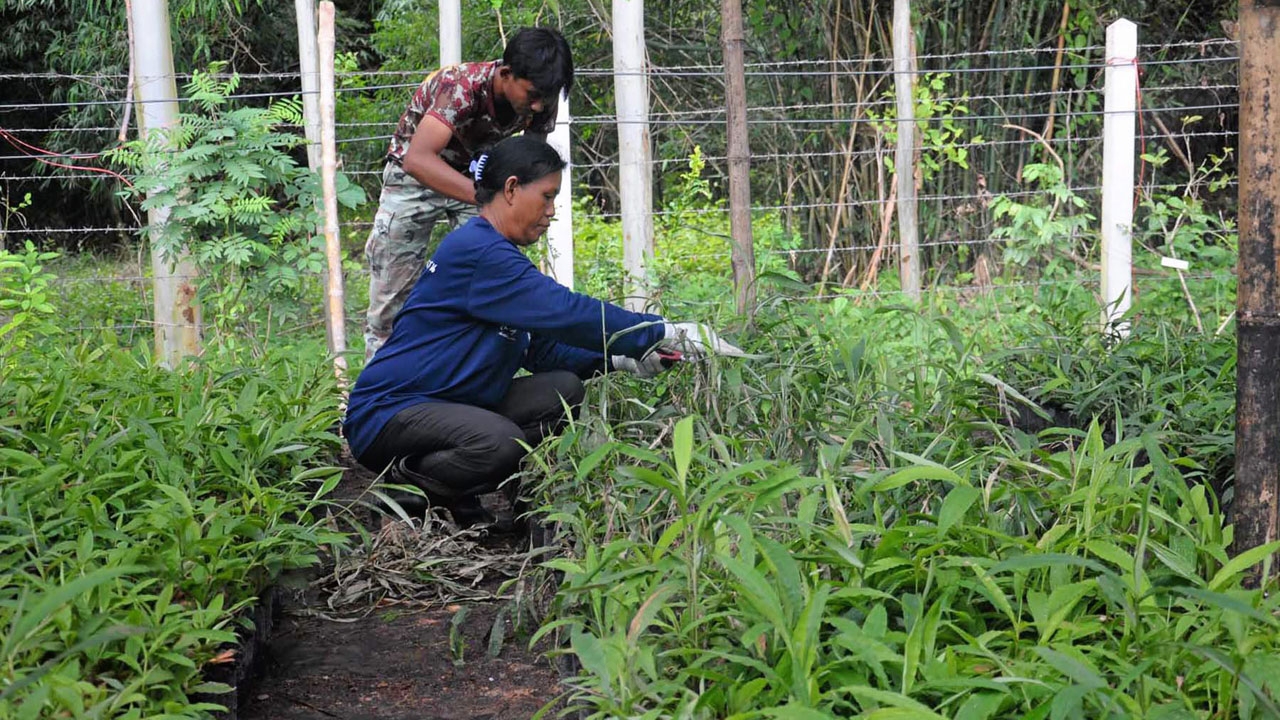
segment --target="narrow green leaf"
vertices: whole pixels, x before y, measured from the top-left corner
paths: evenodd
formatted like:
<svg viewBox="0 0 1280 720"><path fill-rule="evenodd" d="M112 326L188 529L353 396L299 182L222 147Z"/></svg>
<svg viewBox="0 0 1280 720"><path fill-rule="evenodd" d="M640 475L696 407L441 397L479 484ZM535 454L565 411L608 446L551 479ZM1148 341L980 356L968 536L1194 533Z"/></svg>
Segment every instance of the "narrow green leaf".
<svg viewBox="0 0 1280 720"><path fill-rule="evenodd" d="M1106 681L1098 674L1096 670L1077 659L1046 647L1037 647L1032 650L1054 668L1077 684L1090 689L1098 689L1107 687Z"/></svg>
<svg viewBox="0 0 1280 720"><path fill-rule="evenodd" d="M871 484L867 488L867 492L885 492L924 480L936 480L945 481L956 484L962 484L964 480L952 470L939 466L913 466L895 472L888 476Z"/></svg>
<svg viewBox="0 0 1280 720"><path fill-rule="evenodd" d="M1208 586L1211 591L1221 591L1227 583L1246 570L1258 564L1280 550L1280 541L1275 541L1246 550L1234 557L1221 568L1210 581Z"/></svg>
<svg viewBox="0 0 1280 720"><path fill-rule="evenodd" d="M691 462L693 450L693 416L683 418L676 424L673 434L673 451L678 480L682 489L687 485L688 472Z"/></svg>
<svg viewBox="0 0 1280 720"><path fill-rule="evenodd" d="M963 518L966 512L981 495L980 489L967 485L956 485L948 493L943 502L938 515L938 532L939 536L945 536L948 530Z"/></svg>

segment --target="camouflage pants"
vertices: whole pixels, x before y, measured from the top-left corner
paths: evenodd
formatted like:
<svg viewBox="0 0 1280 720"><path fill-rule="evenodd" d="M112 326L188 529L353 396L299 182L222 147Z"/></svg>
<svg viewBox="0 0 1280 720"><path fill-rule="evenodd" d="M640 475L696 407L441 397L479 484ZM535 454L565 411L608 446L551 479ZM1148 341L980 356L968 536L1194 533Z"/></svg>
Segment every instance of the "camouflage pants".
<svg viewBox="0 0 1280 720"><path fill-rule="evenodd" d="M385 165L380 204L364 251L370 268L369 301L365 328L366 359L371 358L390 335L394 318L406 299L419 276L427 258L433 228L441 219L455 227L476 214L475 206L443 196L419 183L395 163L389 162Z"/></svg>

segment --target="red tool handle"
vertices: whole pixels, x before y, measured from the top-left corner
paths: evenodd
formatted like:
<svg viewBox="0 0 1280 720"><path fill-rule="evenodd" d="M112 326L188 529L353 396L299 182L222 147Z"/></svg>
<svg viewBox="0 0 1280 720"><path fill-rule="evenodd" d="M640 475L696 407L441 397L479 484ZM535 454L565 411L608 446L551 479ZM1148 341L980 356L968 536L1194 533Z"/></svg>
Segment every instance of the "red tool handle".
<svg viewBox="0 0 1280 720"><path fill-rule="evenodd" d="M678 351L674 351L658 350L657 353L664 366L669 368L675 363L685 360L682 353Z"/></svg>

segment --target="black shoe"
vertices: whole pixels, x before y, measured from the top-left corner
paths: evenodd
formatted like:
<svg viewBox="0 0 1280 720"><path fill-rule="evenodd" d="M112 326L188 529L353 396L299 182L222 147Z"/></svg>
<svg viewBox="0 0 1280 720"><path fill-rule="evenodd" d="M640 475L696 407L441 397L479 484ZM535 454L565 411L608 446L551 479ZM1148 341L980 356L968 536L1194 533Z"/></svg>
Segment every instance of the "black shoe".
<svg viewBox="0 0 1280 720"><path fill-rule="evenodd" d="M408 516L412 518L419 518L423 517L431 505L429 499L420 495L400 490L387 490L383 494L398 506ZM388 516L399 517L399 513L380 497L375 497L375 505L378 511Z"/></svg>
<svg viewBox="0 0 1280 720"><path fill-rule="evenodd" d="M386 495L410 518L422 518L431 510L447 510L455 525L461 529L465 529L479 525L495 525L498 521L474 496L448 499L429 494L425 497L403 491L387 491ZM379 498L376 502L377 509L384 515L399 518L401 513L395 511L389 504Z"/></svg>
<svg viewBox="0 0 1280 720"><path fill-rule="evenodd" d="M500 488L503 497L506 501L507 507L498 517L496 529L505 534L525 534L528 529L528 520L527 515L530 509L529 505L520 495L521 485L518 479L513 478L504 483Z"/></svg>
<svg viewBox="0 0 1280 720"><path fill-rule="evenodd" d="M495 517L485 509L475 494L462 495L447 486L409 468L404 458L391 465L389 475L396 484L415 486L422 490L425 497L402 491L389 495L395 500L412 516L421 516L431 508L447 510L455 523L461 530L483 524L493 525ZM401 495L407 499L408 505L401 502Z"/></svg>

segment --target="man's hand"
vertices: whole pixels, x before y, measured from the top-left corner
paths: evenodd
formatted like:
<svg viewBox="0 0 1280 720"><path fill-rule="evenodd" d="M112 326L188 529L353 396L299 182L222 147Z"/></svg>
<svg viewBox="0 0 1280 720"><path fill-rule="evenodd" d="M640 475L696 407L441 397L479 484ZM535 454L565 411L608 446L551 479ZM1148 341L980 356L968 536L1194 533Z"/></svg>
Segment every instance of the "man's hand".
<svg viewBox="0 0 1280 720"><path fill-rule="evenodd" d="M411 140L403 161L403 170L418 182L447 197L471 204L475 204L474 184L472 178L454 169L441 158L440 154L452 140L453 134L452 128L435 116L424 114Z"/></svg>
<svg viewBox="0 0 1280 720"><path fill-rule="evenodd" d="M656 351L647 354L644 358L637 360L627 356L617 355L611 357L611 364L615 371L627 372L643 378L653 378L665 370L667 366Z"/></svg>

